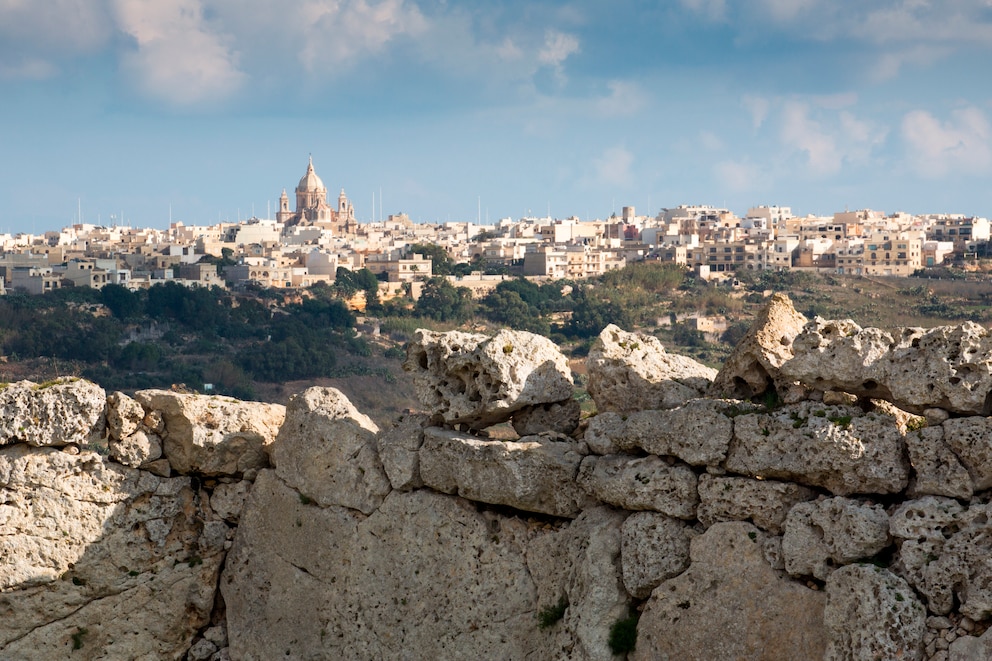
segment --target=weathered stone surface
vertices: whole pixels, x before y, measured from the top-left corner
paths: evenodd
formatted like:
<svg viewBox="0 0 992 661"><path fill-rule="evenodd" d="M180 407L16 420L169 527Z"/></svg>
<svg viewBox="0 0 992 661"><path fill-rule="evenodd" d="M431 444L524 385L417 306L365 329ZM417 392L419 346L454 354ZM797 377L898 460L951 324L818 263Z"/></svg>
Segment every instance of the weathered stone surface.
<svg viewBox="0 0 992 661"><path fill-rule="evenodd" d="M862 328L851 320L826 320L817 318L808 323L793 344L794 357L783 364L781 370L784 375L820 390L836 389L867 397L887 400L907 411L919 413L934 407L965 415L987 415L991 413L988 394L992 389L992 340L987 329L973 322L927 329L906 327L890 331L874 328Z"/></svg>
<svg viewBox="0 0 992 661"><path fill-rule="evenodd" d="M64 378L43 384L26 381L0 385L0 444L26 443L33 446L62 446L70 444L84 445L102 436L105 428L106 392L95 384L85 380L74 378Z"/></svg>
<svg viewBox="0 0 992 661"><path fill-rule="evenodd" d="M600 455L616 454L628 450L633 449L633 445L621 445L625 440L624 434L627 416L611 411L605 411L589 418L583 438L592 453Z"/></svg>
<svg viewBox="0 0 992 661"><path fill-rule="evenodd" d="M759 313L748 331L732 352L715 378L709 392L713 396L718 396L746 399L762 394L770 389L774 389L778 392L784 392L792 386L792 381L783 377L779 371L783 363L793 357L792 342L808 321L806 317L795 310L791 301L785 294L776 293Z"/></svg>
<svg viewBox="0 0 992 661"><path fill-rule="evenodd" d="M575 517L590 501L575 479L582 461L582 444L575 442L557 442L538 436L526 437L517 442L490 441L438 428L426 428L420 452L420 473L425 485L444 493L457 494L471 500L513 507L517 509L565 517Z"/></svg>
<svg viewBox="0 0 992 661"><path fill-rule="evenodd" d="M442 660L496 658L504 659L555 658L559 655L548 646L548 633L537 628L537 591L526 561L527 540L541 533L521 520L482 512L465 500L426 491L392 492L377 511L365 518L340 507L323 508L301 503L299 492L287 487L271 470L260 471L245 508L220 584L226 605L231 658L247 661L320 656L329 659L401 659L414 657Z"/></svg>
<svg viewBox="0 0 992 661"><path fill-rule="evenodd" d="M419 450L422 444L424 436L423 428L428 424L429 416L421 414L404 416L393 429L380 433L377 439L378 454L393 489L408 490L424 486L420 475Z"/></svg>
<svg viewBox="0 0 992 661"><path fill-rule="evenodd" d="M987 661L992 658L992 628L980 636L961 636L950 643L948 649L948 661Z"/></svg>
<svg viewBox="0 0 992 661"><path fill-rule="evenodd" d="M649 409L673 408L700 396L709 386L717 372L690 358L666 352L658 339L653 336L627 332L612 324L604 329L591 348L587 358L588 391L595 401L599 411L628 412Z"/></svg>
<svg viewBox="0 0 992 661"><path fill-rule="evenodd" d="M109 453L111 458L127 466L138 468L147 463L161 458L162 454L161 440L156 436L139 429L117 440L108 439Z"/></svg>
<svg viewBox="0 0 992 661"><path fill-rule="evenodd" d="M676 518L694 519L698 499L696 474L688 467L683 465L669 465L657 456L650 456L637 458L620 455L597 456L591 455L583 460L578 476L578 483L591 495L604 502L632 511L647 510L659 512Z"/></svg>
<svg viewBox="0 0 992 661"><path fill-rule="evenodd" d="M114 392L106 397L107 434L111 441L122 439L132 434L138 430L145 416L145 412L141 405L135 400L122 392Z"/></svg>
<svg viewBox="0 0 992 661"><path fill-rule="evenodd" d="M493 337L456 331L444 333L420 329L408 346L408 356L403 368L413 373L418 397L427 409L441 421L448 424L462 424L478 429L509 420L513 413L525 407L568 400L572 397L574 384L567 361L553 342L541 336L523 331L502 330Z"/></svg>
<svg viewBox="0 0 992 661"><path fill-rule="evenodd" d="M973 495L974 489L971 476L944 438L944 430L939 426L910 431L905 437L911 465L915 473L907 494L911 496L935 495L959 498L967 500Z"/></svg>
<svg viewBox="0 0 992 661"><path fill-rule="evenodd" d="M312 499L322 506L337 505L354 509L369 514L377 508L392 488L377 453L376 426L368 417L358 412L341 392L333 388L312 387L292 397L287 404L285 421L275 441L269 449L273 466L281 479L298 491L303 499Z"/></svg>
<svg viewBox="0 0 992 661"><path fill-rule="evenodd" d="M781 534L789 510L797 503L815 498L818 494L814 490L794 483L729 476L713 476L704 474L699 477L698 488L700 500L696 518L707 527L722 521L751 521L757 526L774 534Z"/></svg>
<svg viewBox="0 0 992 661"><path fill-rule="evenodd" d="M210 496L209 502L212 510L221 518L232 523L238 523L245 500L252 484L244 479L237 482L217 484Z"/></svg>
<svg viewBox="0 0 992 661"><path fill-rule="evenodd" d="M645 661L657 659L680 659L706 661L721 659L777 660L782 659L821 659L826 648L826 632L822 623L825 594L807 588L770 567L764 556L761 541L764 533L745 522L716 523L691 543L691 564L685 572L662 583L652 594L639 621L636 648L628 657L632 661Z"/></svg>
<svg viewBox="0 0 992 661"><path fill-rule="evenodd" d="M631 413L622 429L621 438L616 441L622 448L637 447L650 454L675 456L694 466L719 465L725 460L733 433L733 422L727 413L737 404L720 400L700 400L691 401L682 406L669 410L648 410Z"/></svg>
<svg viewBox="0 0 992 661"><path fill-rule="evenodd" d="M94 452L69 453L17 444L0 451L0 659L109 658L136 659L182 658L195 633L207 623L213 606L216 581L229 528L205 507L203 494L192 490L189 478L164 479L104 460Z"/></svg>
<svg viewBox="0 0 992 661"><path fill-rule="evenodd" d="M792 575L801 576L811 575L825 581L836 567L874 556L890 544L889 519L882 506L869 504L846 498L839 497L825 499L820 501L799 503L792 508L786 519L782 547L786 570Z"/></svg>
<svg viewBox="0 0 992 661"><path fill-rule="evenodd" d="M728 471L760 477L784 479L828 489L838 496L859 493L898 493L906 487L909 475L902 434L891 417L862 411L853 407L827 406L814 402L805 402L787 406L770 413L740 415L734 419L734 438L726 464Z"/></svg>
<svg viewBox="0 0 992 661"><path fill-rule="evenodd" d="M992 488L992 419L984 417L950 418L942 424L945 441L967 470L973 481L974 489L978 491Z"/></svg>
<svg viewBox="0 0 992 661"><path fill-rule="evenodd" d="M926 613L912 589L903 579L880 567L862 564L845 566L832 573L826 584L827 602L824 614L824 622L829 632L829 641L825 657L826 661L860 661L866 659L897 659L918 660L923 658L923 636L926 624Z"/></svg>
<svg viewBox="0 0 992 661"><path fill-rule="evenodd" d="M917 500L907 501L897 507L890 517L890 534L901 541L894 566L903 577L919 589L925 582L924 574L929 564L938 558L946 540L957 530L959 517L966 510L960 503L950 498L926 496Z"/></svg>
<svg viewBox="0 0 992 661"><path fill-rule="evenodd" d="M536 584L538 610L561 603L562 598L568 605L561 620L541 632L547 641L525 658L611 661L616 658L609 649L608 642L610 630L614 623L627 615L629 598L623 587L621 576L621 525L626 514L604 507L590 507L567 526L548 534L539 535L528 544L526 554L528 569ZM487 654L487 658L513 658Z"/></svg>
<svg viewBox="0 0 992 661"><path fill-rule="evenodd" d="M678 575L689 566L689 550L691 539L697 535L684 521L653 512L635 512L624 521L621 531L621 553L623 582L628 592L636 598L645 599L663 581Z"/></svg>
<svg viewBox="0 0 992 661"><path fill-rule="evenodd" d="M512 424L515 431L521 436L535 435L545 432L554 432L568 435L573 433L578 426L581 413L581 407L578 401L571 399L561 402L556 402L525 407L513 413Z"/></svg>
<svg viewBox="0 0 992 661"><path fill-rule="evenodd" d="M924 558L920 569L921 579L915 586L927 599L929 610L939 614L948 614L956 602L960 613L976 620L985 619L992 610L992 567L989 562L992 552L992 505L973 505L958 516L955 523L958 528L941 546L941 540L932 538L924 541L933 544L931 554ZM903 548L910 543L905 541Z"/></svg>
<svg viewBox="0 0 992 661"><path fill-rule="evenodd" d="M256 402L244 402L224 397L187 394L161 390L144 390L136 393L135 398L148 413L153 411L161 414L163 429L160 433L163 440L163 452L175 472L183 474L224 475L236 475L268 465L265 447L274 440L285 417L285 406ZM154 415L148 422L155 424Z"/></svg>

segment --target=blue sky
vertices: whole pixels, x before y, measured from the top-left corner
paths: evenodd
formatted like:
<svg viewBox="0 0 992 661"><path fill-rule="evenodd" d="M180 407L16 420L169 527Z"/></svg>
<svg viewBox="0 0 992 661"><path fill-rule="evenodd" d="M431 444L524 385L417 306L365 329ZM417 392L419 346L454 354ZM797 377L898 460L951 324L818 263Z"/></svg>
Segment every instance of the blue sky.
<svg viewBox="0 0 992 661"><path fill-rule="evenodd" d="M48 231L75 222L80 204L83 222L167 227L169 216L192 225L264 215L285 187L291 196L310 155L332 198L344 187L363 221L389 213L405 212L418 221L474 220L509 216L604 217L628 204L642 213L684 203L726 206L739 213L757 204L789 204L796 213L826 214L849 208L992 215L992 0L741 0L460 2L429 0L0 0L0 232Z"/></svg>

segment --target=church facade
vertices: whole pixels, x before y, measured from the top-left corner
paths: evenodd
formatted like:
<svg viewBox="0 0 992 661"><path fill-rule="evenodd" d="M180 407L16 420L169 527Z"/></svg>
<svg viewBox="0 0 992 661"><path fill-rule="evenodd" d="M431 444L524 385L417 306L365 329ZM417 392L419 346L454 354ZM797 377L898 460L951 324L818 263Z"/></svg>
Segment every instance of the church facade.
<svg viewBox="0 0 992 661"><path fill-rule="evenodd" d="M315 172L311 156L305 175L300 180L295 192L296 202L295 211L291 211L289 199L285 188L280 197L276 220L288 226L301 225L313 225L327 227L337 234L345 234L353 232L355 228L354 208L342 189L338 197L336 209L327 203L327 189L321 179Z"/></svg>

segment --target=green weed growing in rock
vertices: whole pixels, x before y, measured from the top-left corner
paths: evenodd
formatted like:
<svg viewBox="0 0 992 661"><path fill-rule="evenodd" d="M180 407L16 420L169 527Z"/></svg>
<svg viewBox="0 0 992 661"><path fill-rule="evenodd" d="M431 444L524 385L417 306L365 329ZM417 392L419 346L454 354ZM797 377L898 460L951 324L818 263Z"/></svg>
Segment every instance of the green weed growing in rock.
<svg viewBox="0 0 992 661"><path fill-rule="evenodd" d="M636 630L639 617L639 614L635 613L625 618L620 619L615 622L611 628L608 640L608 644L611 650L615 654L623 654L628 653L634 650L636 645L637 632Z"/></svg>
<svg viewBox="0 0 992 661"><path fill-rule="evenodd" d="M569 605L567 597L563 596L557 604L546 607L537 612L537 616L539 628L544 629L549 628L562 619Z"/></svg>

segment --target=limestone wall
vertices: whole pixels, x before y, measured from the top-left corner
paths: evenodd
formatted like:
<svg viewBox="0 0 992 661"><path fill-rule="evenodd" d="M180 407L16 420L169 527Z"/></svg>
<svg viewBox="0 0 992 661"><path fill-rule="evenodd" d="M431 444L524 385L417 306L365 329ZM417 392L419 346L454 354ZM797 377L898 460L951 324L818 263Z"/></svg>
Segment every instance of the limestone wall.
<svg viewBox="0 0 992 661"><path fill-rule="evenodd" d="M572 376L554 344L530 334L505 331L492 338L462 333L418 333L407 360L426 410L381 431L334 389L310 388L284 407L160 391L110 395L83 381L7 385L0 397L0 658L353 659L808 659L992 659L992 519L992 422L984 405L992 388L992 340L975 324L943 329L863 329L849 321L806 320L777 296L719 373L666 350L655 339L608 327L588 355L589 389L599 413L586 417L572 398Z"/></svg>

